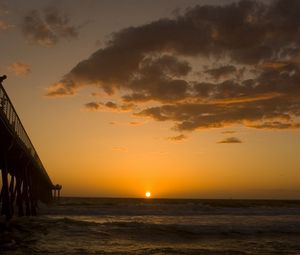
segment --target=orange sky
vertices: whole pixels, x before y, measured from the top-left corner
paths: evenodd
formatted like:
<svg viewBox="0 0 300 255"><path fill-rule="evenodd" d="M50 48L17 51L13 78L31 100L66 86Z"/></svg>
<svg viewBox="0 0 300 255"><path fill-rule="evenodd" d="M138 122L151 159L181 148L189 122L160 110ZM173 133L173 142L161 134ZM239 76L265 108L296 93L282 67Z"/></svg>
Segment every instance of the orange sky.
<svg viewBox="0 0 300 255"><path fill-rule="evenodd" d="M149 1L122 0L114 2L90 0L83 6L81 1L30 1L26 4L15 1L0 1L0 33L3 55L0 61L0 72L9 75L4 85L53 182L63 185L63 195L78 196L143 197L146 191L151 191L153 197L232 198L300 198L300 160L297 153L300 149L299 116L300 97L299 88L299 53L287 54L284 59L271 57L252 51L251 58L243 52L254 50L232 32L229 36L223 33L219 23L211 24L214 29L212 35L217 46L212 50L203 43L202 48L197 48L200 43L193 45L194 35L188 33L189 27L180 30L181 20L173 10L178 10L188 23L193 9L196 16L203 10L195 4L222 6L233 1L203 1L199 0ZM250 6L244 18L254 30L236 30L247 35L251 32L260 40L255 33L259 26L254 22L260 18L252 15ZM156 28L166 26L162 18L169 18L169 25L175 20L174 33L164 37L164 32L154 33ZM43 34L32 25L32 19L52 29L49 33ZM282 36L281 45L271 49L274 54L281 49L291 50ZM178 30L189 38L181 45L181 36L176 37ZM244 7L236 5L233 12L242 12ZM156 35L143 40L151 33L142 33L148 29ZM242 48L239 52L232 50L230 45ZM266 48L269 42L264 36L262 40ZM299 42L295 41L293 50L299 49ZM115 59L113 53L114 49L121 58ZM248 85L250 79L254 80L256 85ZM221 8L220 12L227 16L226 10ZM134 98L143 95L143 101ZM192 11L186 14L186 6ZM195 29L201 29L201 21ZM224 55L219 59L216 52ZM131 26L132 30L121 30ZM270 10L268 6L258 7ZM82 60L87 60L87 67Z"/></svg>

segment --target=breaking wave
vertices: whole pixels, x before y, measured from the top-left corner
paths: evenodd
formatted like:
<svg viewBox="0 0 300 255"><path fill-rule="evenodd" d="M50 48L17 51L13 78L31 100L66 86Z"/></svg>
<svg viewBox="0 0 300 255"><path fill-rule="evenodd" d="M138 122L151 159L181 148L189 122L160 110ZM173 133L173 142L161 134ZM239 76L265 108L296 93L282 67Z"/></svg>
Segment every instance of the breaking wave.
<svg viewBox="0 0 300 255"><path fill-rule="evenodd" d="M66 201L62 200L60 204L47 208L41 208L44 213L44 216L34 217L15 218L7 228L0 232L0 254L92 254L153 255L172 254L202 255L261 254L299 254L300 248L300 211L298 207L293 205L257 205L247 206L211 205L187 201L161 201L150 204L146 202L134 200L87 200L84 204L80 198ZM185 214L180 210L185 207Z"/></svg>

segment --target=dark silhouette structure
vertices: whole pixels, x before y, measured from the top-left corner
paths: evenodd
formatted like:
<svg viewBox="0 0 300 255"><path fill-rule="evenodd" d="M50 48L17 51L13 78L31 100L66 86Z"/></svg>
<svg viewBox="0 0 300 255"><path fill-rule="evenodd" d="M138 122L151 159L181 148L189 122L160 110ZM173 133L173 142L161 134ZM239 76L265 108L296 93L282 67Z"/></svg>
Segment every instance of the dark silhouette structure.
<svg viewBox="0 0 300 255"><path fill-rule="evenodd" d="M7 220L12 217L16 208L19 216L28 215L36 215L37 203L39 201L46 203L52 202L52 189L55 187L52 183L35 149L18 116L14 107L2 85L3 80L7 77L4 75L0 77L0 165L2 185L0 197L1 207L1 215L5 215Z"/></svg>
<svg viewBox="0 0 300 255"><path fill-rule="evenodd" d="M58 184L54 186L53 189L54 192L53 197L54 200L59 200L60 198L60 192L62 188L62 187L63 186Z"/></svg>

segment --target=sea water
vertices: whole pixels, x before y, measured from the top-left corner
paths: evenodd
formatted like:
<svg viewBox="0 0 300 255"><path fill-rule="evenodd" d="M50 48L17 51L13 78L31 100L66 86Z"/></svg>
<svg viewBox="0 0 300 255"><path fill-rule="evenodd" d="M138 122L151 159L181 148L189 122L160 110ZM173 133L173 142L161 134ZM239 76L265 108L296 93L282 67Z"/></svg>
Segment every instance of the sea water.
<svg viewBox="0 0 300 255"><path fill-rule="evenodd" d="M26 217L13 219L8 228L1 230L0 239L0 254L132 254L160 254L191 254L195 255L226 254L300 254L300 201L264 201L242 200L206 200L162 199L126 199L104 198L61 198L60 202L47 206L40 205L40 217Z"/></svg>

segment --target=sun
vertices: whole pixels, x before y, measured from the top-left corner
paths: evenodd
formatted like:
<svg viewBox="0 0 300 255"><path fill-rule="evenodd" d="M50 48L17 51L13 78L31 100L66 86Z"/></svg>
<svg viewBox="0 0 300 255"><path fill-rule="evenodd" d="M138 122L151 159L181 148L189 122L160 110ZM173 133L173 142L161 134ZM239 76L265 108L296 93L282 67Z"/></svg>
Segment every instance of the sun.
<svg viewBox="0 0 300 255"><path fill-rule="evenodd" d="M151 196L151 191L150 193L149 191L145 193L146 198L150 198Z"/></svg>

